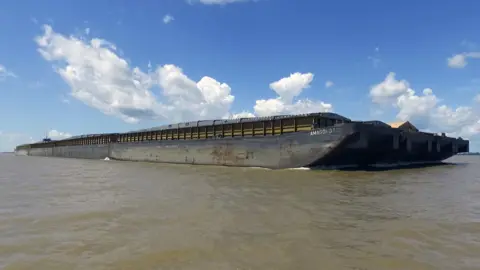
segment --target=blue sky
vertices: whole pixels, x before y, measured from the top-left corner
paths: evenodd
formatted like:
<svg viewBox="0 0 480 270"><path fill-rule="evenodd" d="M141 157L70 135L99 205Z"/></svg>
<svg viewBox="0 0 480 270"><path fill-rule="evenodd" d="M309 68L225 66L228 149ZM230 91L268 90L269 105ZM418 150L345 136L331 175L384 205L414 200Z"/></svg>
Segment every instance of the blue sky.
<svg viewBox="0 0 480 270"><path fill-rule="evenodd" d="M128 131L173 122L206 118L237 117L243 115L265 115L329 110L357 120L377 119L383 121L410 120L424 130L471 138L474 151L480 127L477 97L480 91L480 21L478 1L406 1L389 3L384 1L337 1L277 0L241 1L203 0L112 1L82 2L51 0L42 2L26 1L4 1L0 10L0 151L9 150L17 144L40 139L49 131L52 137L104 132Z"/></svg>

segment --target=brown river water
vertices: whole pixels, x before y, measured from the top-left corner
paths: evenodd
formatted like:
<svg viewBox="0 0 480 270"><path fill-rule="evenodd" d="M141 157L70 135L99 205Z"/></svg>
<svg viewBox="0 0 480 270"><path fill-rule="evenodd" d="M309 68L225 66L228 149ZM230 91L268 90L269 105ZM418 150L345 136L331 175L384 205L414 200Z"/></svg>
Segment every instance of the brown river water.
<svg viewBox="0 0 480 270"><path fill-rule="evenodd" d="M450 160L454 165L372 172L301 170L286 170L274 171L265 169L156 164L150 163L50 158L0 155L0 269L83 269L87 270L108 269L220 269L406 269L480 269L480 156L458 156Z"/></svg>

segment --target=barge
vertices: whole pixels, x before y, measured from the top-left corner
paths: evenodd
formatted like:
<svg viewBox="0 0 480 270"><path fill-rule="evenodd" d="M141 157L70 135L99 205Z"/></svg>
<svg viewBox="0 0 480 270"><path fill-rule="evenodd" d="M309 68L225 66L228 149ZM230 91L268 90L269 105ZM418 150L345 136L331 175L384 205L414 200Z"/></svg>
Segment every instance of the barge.
<svg viewBox="0 0 480 270"><path fill-rule="evenodd" d="M420 163L439 163L448 158L459 153L469 152L469 141L461 138L454 138L441 134L421 132L408 122L397 126L387 124L380 121L355 121L335 113L310 113L306 114L231 119L207 120L172 124L154 128L124 133L94 134L76 136L61 140L53 140L47 139L41 142L16 146L15 153L19 155L72 158L101 159L109 158L113 160L212 165L251 167L261 167L275 169L306 167L356 167Z"/></svg>

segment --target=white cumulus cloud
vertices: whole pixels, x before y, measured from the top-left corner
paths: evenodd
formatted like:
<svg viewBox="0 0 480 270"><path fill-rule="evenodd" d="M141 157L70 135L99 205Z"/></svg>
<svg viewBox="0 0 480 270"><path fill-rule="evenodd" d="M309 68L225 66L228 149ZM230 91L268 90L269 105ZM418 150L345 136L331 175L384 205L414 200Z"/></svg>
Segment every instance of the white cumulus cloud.
<svg viewBox="0 0 480 270"><path fill-rule="evenodd" d="M59 140L68 138L73 136L67 132L62 132L54 129L47 131L49 132L41 137L35 138L26 134L17 132L12 132L0 131L0 152L9 152L14 150L16 146L23 144L29 143L33 143L41 141L45 136L45 135L49 138L53 140Z"/></svg>
<svg viewBox="0 0 480 270"><path fill-rule="evenodd" d="M4 80L8 77L15 77L13 78L17 77L14 73L8 70L7 69L6 67L0 64L0 81Z"/></svg>
<svg viewBox="0 0 480 270"><path fill-rule="evenodd" d="M417 95L413 89L408 89L407 92L402 94L397 97L397 101L396 106L398 107L399 111L397 115L397 118L404 121L410 120L415 122L422 127L426 128L430 126L431 113L435 108L438 102L438 100L431 89L424 89L422 95Z"/></svg>
<svg viewBox="0 0 480 270"><path fill-rule="evenodd" d="M370 90L370 95L373 103L389 104L398 110L397 119L405 121L411 121L420 128L437 132L445 132L452 136L458 136L469 137L474 136L480 133L480 123L479 125L480 116L474 111L472 107L462 106L455 109L441 103L441 100L435 95L432 89L428 88L424 89L420 95L416 94L415 90L409 87L409 83L405 80L396 80L395 73L390 72L383 81L373 86Z"/></svg>
<svg viewBox="0 0 480 270"><path fill-rule="evenodd" d="M0 152L10 152L14 150L17 145L28 143L33 143L34 139L26 134L11 132L1 131L0 129Z"/></svg>
<svg viewBox="0 0 480 270"><path fill-rule="evenodd" d="M44 59L56 65L56 71L70 87L72 97L106 114L115 116L132 123L137 122L141 119L154 119L176 121L183 121L210 118L226 117L234 98L228 85L206 76L196 82L185 75L180 67L170 64L158 66L156 70L146 72L137 67L131 67L127 61L119 56L114 44L105 40L96 38L89 40L85 38L80 39L73 36L66 36L55 32L50 25L45 25L43 34L35 38L39 52ZM153 92L154 86L161 87L159 93Z"/></svg>
<svg viewBox="0 0 480 270"><path fill-rule="evenodd" d="M53 140L58 140L65 139L73 136L72 135L72 134L65 132L58 131L54 129L53 129L49 131L47 135L48 137L49 138Z"/></svg>
<svg viewBox="0 0 480 270"><path fill-rule="evenodd" d="M387 76L384 81L371 87L370 92L370 96L374 103L386 103L396 99L400 95L407 92L409 85L407 81L403 80L399 81L395 78L396 74L394 72L390 72Z"/></svg>
<svg viewBox="0 0 480 270"><path fill-rule="evenodd" d="M116 46L111 42L97 38L89 39L63 35L54 31L51 26L45 24L43 34L35 38L39 53L56 67L56 71L70 87L72 97L93 108L97 109L106 114L121 118L126 122L135 123L142 119L153 119L165 122L178 122L202 119L247 117L280 114L289 114L333 111L333 105L324 102L307 99L298 99L299 95L309 87L314 77L313 73L293 73L289 76L270 83L270 89L276 93L277 98L257 100L253 108L253 112L245 111L237 113L229 111L235 98L229 85L208 76L204 76L198 81L189 78L180 67L170 64L159 66L153 70L150 63L146 72L137 67L133 67L117 53Z"/></svg>
<svg viewBox="0 0 480 270"><path fill-rule="evenodd" d="M302 73L297 72L292 74L288 77L283 78L277 81L270 83L270 88L277 93L280 99L287 103L291 103L294 97L298 96L304 89L309 88L314 76L312 73Z"/></svg>
<svg viewBox="0 0 480 270"><path fill-rule="evenodd" d="M174 17L172 15L168 14L163 17L163 21L166 25L167 24L173 21L174 19Z"/></svg>
<svg viewBox="0 0 480 270"><path fill-rule="evenodd" d="M333 86L334 84L334 82L330 81L326 81L325 86L327 88L329 88Z"/></svg>
<svg viewBox="0 0 480 270"><path fill-rule="evenodd" d="M247 111L242 111L244 112L236 113L235 113L228 115L228 118L232 119L245 118L254 117L256 116L252 113Z"/></svg>
<svg viewBox="0 0 480 270"><path fill-rule="evenodd" d="M270 88L278 95L277 98L257 100L254 107L255 115L260 116L268 116L280 114L293 114L300 113L323 112L333 111L333 105L319 101L315 101L308 99L300 99L295 101L295 98L301 94L303 90L309 88L314 76L312 73L304 73L296 72L287 77L281 79L270 84Z"/></svg>
<svg viewBox="0 0 480 270"><path fill-rule="evenodd" d="M467 60L468 58L475 59L480 59L480 52L464 52L466 53L456 54L449 58L447 58L447 63L449 67L454 68L463 68L468 64Z"/></svg>
<svg viewBox="0 0 480 270"><path fill-rule="evenodd" d="M480 103L480 94L478 94L474 97L474 101L478 103Z"/></svg>

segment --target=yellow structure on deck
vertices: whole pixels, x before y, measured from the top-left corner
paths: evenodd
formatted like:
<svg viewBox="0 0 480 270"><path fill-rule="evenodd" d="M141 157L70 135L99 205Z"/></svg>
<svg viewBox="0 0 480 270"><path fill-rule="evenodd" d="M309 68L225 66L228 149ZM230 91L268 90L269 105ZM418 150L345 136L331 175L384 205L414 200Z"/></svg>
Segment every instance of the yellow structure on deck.
<svg viewBox="0 0 480 270"><path fill-rule="evenodd" d="M419 132L419 128L418 130L413 124L408 121L400 121L402 122L397 122L389 123L390 127L395 128L402 129L406 131L415 132Z"/></svg>

